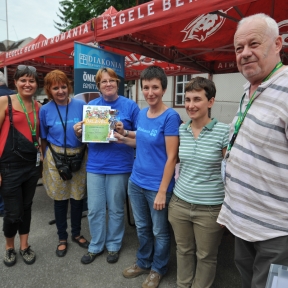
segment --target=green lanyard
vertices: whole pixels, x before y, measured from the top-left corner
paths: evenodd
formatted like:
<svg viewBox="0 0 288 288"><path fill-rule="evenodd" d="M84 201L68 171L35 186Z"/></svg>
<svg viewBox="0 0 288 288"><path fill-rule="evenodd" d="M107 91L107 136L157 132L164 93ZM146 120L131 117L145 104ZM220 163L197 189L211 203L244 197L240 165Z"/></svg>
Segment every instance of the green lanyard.
<svg viewBox="0 0 288 288"><path fill-rule="evenodd" d="M34 127L33 129L32 124L29 117L28 113L24 104L18 93L17 96L17 97L19 101L26 116L32 136L33 142L36 147L39 146L36 136L36 132L37 122L36 112L34 104L34 102L32 99L32 108L34 116Z"/></svg>
<svg viewBox="0 0 288 288"><path fill-rule="evenodd" d="M228 145L227 150L228 151L230 151L231 150L239 131L242 124L251 106L255 99L255 97L257 90L252 94L252 95L249 101L243 114L242 113L242 106L245 95L245 92L244 95L242 97L240 104L240 108L239 115L234 127L235 127L233 136L232 137ZM275 72L283 66L283 62L279 62L270 73L263 81L264 82L268 80Z"/></svg>

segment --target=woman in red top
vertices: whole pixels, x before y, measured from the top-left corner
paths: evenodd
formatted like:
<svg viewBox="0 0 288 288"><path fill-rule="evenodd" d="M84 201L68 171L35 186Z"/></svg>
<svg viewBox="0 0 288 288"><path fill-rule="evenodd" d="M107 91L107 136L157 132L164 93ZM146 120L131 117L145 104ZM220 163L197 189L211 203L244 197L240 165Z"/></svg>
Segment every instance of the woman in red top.
<svg viewBox="0 0 288 288"><path fill-rule="evenodd" d="M31 66L19 65L14 75L14 82L18 93L10 96L2 96L0 99L0 193L4 202L5 212L3 224L3 229L6 240L6 250L4 258L4 264L10 267L16 263L16 254L14 244L14 239L18 231L20 239L20 254L26 264L33 264L36 258L35 254L28 244L28 237L30 230L32 201L35 193L37 183L40 173L40 151L38 142L39 136L39 122L38 113L41 105L32 99L36 91L39 84L37 73L35 68Z"/></svg>

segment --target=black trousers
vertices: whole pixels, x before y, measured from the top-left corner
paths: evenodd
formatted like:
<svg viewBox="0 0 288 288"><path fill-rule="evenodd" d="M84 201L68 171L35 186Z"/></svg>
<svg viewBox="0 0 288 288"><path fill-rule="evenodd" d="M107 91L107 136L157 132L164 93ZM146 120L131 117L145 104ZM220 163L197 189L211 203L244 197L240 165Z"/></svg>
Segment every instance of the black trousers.
<svg viewBox="0 0 288 288"><path fill-rule="evenodd" d="M67 240L68 236L67 229L67 218L68 204L70 200L70 203L71 209L70 211L71 225L71 229L72 237L76 238L74 237L80 236L81 226L82 213L83 207L83 199L81 200L76 200L72 198L68 200L54 200L54 208L56 224L58 232L59 240Z"/></svg>
<svg viewBox="0 0 288 288"><path fill-rule="evenodd" d="M235 262L238 269L241 275L242 281L242 288L264 288L266 284L269 270L271 264L288 265L288 235L280 237L263 241L249 242L235 236Z"/></svg>
<svg viewBox="0 0 288 288"><path fill-rule="evenodd" d="M26 234L30 232L31 214L31 208L37 184L40 174L40 167L36 167L36 162L30 162L22 163L15 164L17 163L7 164L1 163L0 171L2 178L2 184L0 188L0 192L4 202L5 214L3 222L3 226L4 236L8 238L14 237L18 233L21 235Z"/></svg>

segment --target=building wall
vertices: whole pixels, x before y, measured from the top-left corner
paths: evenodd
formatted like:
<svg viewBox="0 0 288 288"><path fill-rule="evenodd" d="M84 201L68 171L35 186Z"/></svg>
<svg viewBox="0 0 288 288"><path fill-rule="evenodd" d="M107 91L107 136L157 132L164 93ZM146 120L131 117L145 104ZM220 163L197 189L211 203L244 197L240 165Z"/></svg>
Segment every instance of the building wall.
<svg viewBox="0 0 288 288"><path fill-rule="evenodd" d="M217 91L214 105L212 106L211 116L216 118L220 121L226 123L230 123L235 115L239 105L240 100L243 94L243 85L248 81L239 73L232 73L228 74L221 74L213 75L213 80L216 86ZM142 93L140 86L140 82L141 81L137 80L131 89L130 94L130 98L137 102L140 108L141 109L148 106ZM167 89L163 97L163 102L169 107L173 107L173 104L175 92L175 76L169 76L168 79L168 84ZM185 121L189 120L184 107L175 108L174 108L179 114L182 120ZM208 74L201 74L197 75L192 76L199 76L208 78Z"/></svg>

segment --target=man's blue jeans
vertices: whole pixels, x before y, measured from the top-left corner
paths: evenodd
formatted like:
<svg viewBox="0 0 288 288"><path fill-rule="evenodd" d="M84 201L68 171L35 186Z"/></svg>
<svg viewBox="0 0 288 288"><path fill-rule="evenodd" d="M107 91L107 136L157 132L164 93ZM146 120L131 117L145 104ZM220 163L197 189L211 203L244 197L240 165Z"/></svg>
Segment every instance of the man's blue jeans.
<svg viewBox="0 0 288 288"><path fill-rule="evenodd" d="M119 174L97 174L88 172L87 175L88 209L88 218L91 237L92 238L89 246L88 251L92 253L98 253L104 250L104 244L108 251L119 251L121 247L124 234L125 225L124 218L124 207L128 182L131 173ZM108 220L107 231L106 229L106 204L108 209Z"/></svg>
<svg viewBox="0 0 288 288"><path fill-rule="evenodd" d="M167 266L170 256L170 244L171 234L168 219L168 206L172 193L166 193L166 204L164 209L160 210L155 210L153 206L157 191L152 191L144 189L135 184L131 181L129 181L128 188L128 193L132 208L136 226L139 243L140 245L137 252L137 265L143 269L150 269L162 275L166 274L167 270Z"/></svg>

